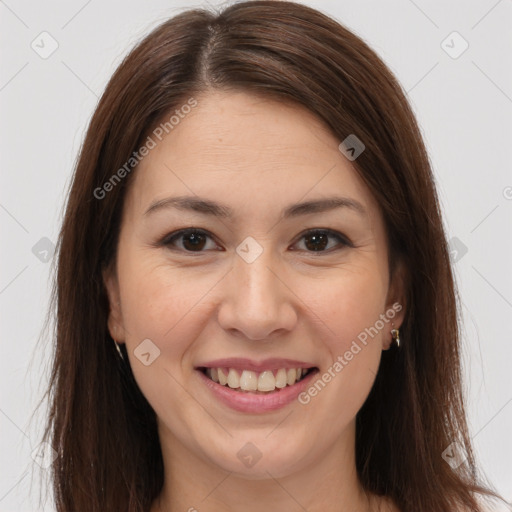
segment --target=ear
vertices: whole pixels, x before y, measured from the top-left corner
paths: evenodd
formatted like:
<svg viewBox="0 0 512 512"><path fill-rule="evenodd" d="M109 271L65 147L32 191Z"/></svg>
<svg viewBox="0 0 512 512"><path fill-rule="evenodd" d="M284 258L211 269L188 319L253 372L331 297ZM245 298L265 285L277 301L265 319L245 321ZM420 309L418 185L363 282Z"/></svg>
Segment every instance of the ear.
<svg viewBox="0 0 512 512"><path fill-rule="evenodd" d="M406 311L406 301L407 279L405 266L403 262L399 261L395 266L393 270L390 274L390 280L386 304L386 315L389 319L388 327L384 333L382 344L383 344L383 350L388 350L393 342L391 330L400 328L404 320Z"/></svg>
<svg viewBox="0 0 512 512"><path fill-rule="evenodd" d="M119 287L116 270L113 265L111 265L102 271L103 280L107 293L109 302L108 327L111 337L118 343L123 343L125 340L125 335L124 324L121 309Z"/></svg>

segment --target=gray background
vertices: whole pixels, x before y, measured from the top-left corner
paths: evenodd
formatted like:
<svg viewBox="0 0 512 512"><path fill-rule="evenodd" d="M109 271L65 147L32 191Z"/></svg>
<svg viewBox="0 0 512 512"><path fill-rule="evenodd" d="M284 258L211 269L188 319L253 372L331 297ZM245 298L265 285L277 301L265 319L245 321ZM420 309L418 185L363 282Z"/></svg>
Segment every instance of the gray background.
<svg viewBox="0 0 512 512"><path fill-rule="evenodd" d="M304 1L335 17L367 41L391 68L406 89L423 131L438 182L460 290L463 317L465 383L471 432L482 469L500 492L512 502L512 390L510 374L512 327L511 219L512 209L512 65L512 0L434 1L419 0L365 1ZM47 305L52 247L56 240L70 176L86 125L110 75L131 46L163 20L189 7L209 4L171 1L45 1L0 1L0 43L3 49L0 82L1 129L1 154L0 225L2 239L0 285L1 330L0 387L0 512L53 510L49 503L43 508L38 503L40 473L31 455L38 445L43 415L30 418L44 386L50 346L38 342ZM44 59L52 44L58 44L56 51Z"/></svg>

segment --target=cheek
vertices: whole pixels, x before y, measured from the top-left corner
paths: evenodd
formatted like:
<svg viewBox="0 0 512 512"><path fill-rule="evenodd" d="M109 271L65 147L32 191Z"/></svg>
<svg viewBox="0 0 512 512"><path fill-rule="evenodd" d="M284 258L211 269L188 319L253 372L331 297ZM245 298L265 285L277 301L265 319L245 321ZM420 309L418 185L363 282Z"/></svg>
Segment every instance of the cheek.
<svg viewBox="0 0 512 512"><path fill-rule="evenodd" d="M204 306L200 299L213 284L207 285L210 279L205 278L203 283L180 277L180 272L170 272L168 267L157 265L150 268L145 265L124 268L126 277L121 291L123 299L123 316L126 332L126 344L131 366L136 382L144 395L159 417L165 418L165 422L184 437L188 435L179 417L201 417L201 411L188 394L184 385L191 370L191 347L203 328L204 314ZM149 352L151 356L144 358L138 357ZM180 415L170 414L176 411L181 411ZM145 344L144 352L139 349Z"/></svg>
<svg viewBox="0 0 512 512"><path fill-rule="evenodd" d="M134 348L142 339L149 338L158 346L162 353L168 355L170 363L179 359L187 346L188 340L194 339L194 332L198 333L200 329L199 316L202 308L200 303L203 287L200 283L188 283L176 278L176 274L157 267L154 271L139 274L133 273L130 280L131 284L124 290L123 315L127 332L127 343Z"/></svg>
<svg viewBox="0 0 512 512"><path fill-rule="evenodd" d="M338 279L331 280L322 297L318 296L321 302L318 302L319 314L330 328L329 346L335 351L337 355L350 349L353 341L357 340L362 343L372 340L379 343L381 334L385 331L387 324L383 326L379 319L385 312L387 285L382 278L377 266L372 267L368 266L358 269L354 268L339 275ZM373 328L378 321L377 332ZM373 336L367 335L370 330Z"/></svg>
<svg viewBox="0 0 512 512"><path fill-rule="evenodd" d="M194 342L198 339L212 315L208 292L214 289L219 279L218 275L212 272L198 272L197 268L175 268L162 255L141 250L124 251L123 260L119 262L119 278L123 309L123 320L126 332L126 344L133 372L139 386L152 405L162 398L164 390L168 390L166 400L173 401L183 384L193 371ZM157 348L152 348L158 355L148 367L136 357L140 352L141 342L149 339Z"/></svg>
<svg viewBox="0 0 512 512"><path fill-rule="evenodd" d="M314 311L329 328L322 330L324 334L321 341L322 349L327 352L319 377L306 392L304 402L309 400L323 412L321 416L329 418L337 428L348 423L356 414L363 404L370 391L378 371L382 350L382 341L391 327L391 319L386 316L386 285L376 270L372 272L370 266L359 272L354 268L331 281L324 294L315 294Z"/></svg>

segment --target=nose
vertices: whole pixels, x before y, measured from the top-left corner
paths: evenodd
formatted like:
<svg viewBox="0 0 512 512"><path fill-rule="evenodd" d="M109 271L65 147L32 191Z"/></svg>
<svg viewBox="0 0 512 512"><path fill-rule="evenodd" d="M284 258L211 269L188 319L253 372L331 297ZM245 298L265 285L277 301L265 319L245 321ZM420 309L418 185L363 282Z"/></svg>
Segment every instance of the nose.
<svg viewBox="0 0 512 512"><path fill-rule="evenodd" d="M293 329L297 321L297 314L294 301L298 300L286 278L281 268L271 256L270 251L265 249L259 257L250 264L236 254L232 270L224 280L221 300L218 312L218 321L221 327L232 334L251 340L271 341L277 336L282 336Z"/></svg>

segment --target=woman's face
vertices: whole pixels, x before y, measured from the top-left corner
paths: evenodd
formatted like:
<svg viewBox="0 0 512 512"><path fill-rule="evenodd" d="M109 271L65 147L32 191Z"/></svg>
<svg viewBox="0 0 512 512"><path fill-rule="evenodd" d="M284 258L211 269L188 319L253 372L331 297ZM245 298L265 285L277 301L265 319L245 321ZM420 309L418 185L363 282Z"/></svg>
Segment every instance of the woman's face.
<svg viewBox="0 0 512 512"><path fill-rule="evenodd" d="M378 370L382 350L390 347L392 322L399 327L403 313L397 306L399 287L389 281L385 226L374 199L339 148L340 142L307 110L244 93L216 92L197 97L197 106L179 120L161 141L152 134L155 145L138 165L125 200L115 271L105 276L111 304L108 329L118 342L125 342L136 381L157 415L163 451L252 478L280 477L307 467L329 453L346 454L353 450L355 417L369 393ZM299 367L306 376L295 384ZM211 379L229 378L226 386Z"/></svg>

